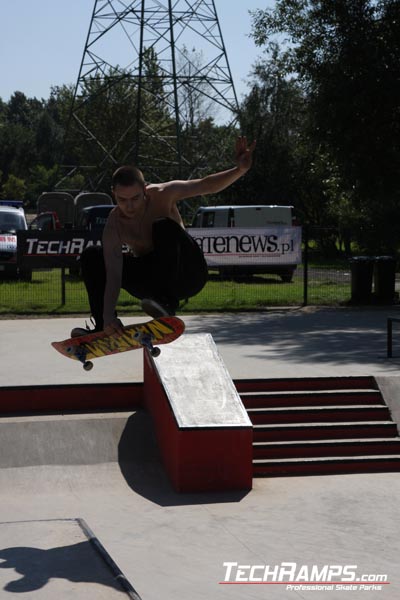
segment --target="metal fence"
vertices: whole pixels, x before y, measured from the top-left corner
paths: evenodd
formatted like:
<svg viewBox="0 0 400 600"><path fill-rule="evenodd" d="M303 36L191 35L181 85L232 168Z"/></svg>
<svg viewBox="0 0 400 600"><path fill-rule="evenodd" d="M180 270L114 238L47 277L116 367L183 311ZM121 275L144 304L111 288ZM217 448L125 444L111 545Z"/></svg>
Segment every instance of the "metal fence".
<svg viewBox="0 0 400 600"><path fill-rule="evenodd" d="M253 310L271 306L330 305L343 305L354 302L354 263L338 251L334 256L326 256L311 240L302 238L302 263L298 265L290 282L284 281L276 274L231 275L221 274L218 269L210 269L208 283L198 295L182 302L180 310L184 312L231 310ZM33 268L31 281L25 281L0 274L0 314L51 314L88 313L88 305L85 287L78 269L65 266L61 268ZM141 312L139 300L122 290L119 298L118 309L120 313L134 314ZM366 304L381 301L373 293L357 299L357 303ZM397 289L400 285L397 273L394 284L396 289L392 298L383 300L389 304L397 301ZM319 230L318 235L323 235L323 231Z"/></svg>

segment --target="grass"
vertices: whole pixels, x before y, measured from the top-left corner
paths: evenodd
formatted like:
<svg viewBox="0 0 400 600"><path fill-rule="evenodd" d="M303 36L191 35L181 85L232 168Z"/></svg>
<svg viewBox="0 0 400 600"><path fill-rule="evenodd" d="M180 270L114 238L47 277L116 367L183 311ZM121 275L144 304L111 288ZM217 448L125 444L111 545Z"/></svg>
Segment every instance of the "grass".
<svg viewBox="0 0 400 600"><path fill-rule="evenodd" d="M277 278L270 276L256 276L245 281L238 282L219 279L216 273L210 273L210 280L202 291L182 306L182 312L250 310L261 309L270 306L280 306L301 305L303 301L303 285L302 270L298 269L292 283L283 283ZM89 312L86 290L82 281L78 278L66 276L65 287L65 303L63 303L61 273L58 269L48 271L34 271L32 282L0 280L0 314L76 314ZM321 272L321 265L318 265L318 275L313 276L310 268L308 291L308 304L336 304L348 300L350 296L350 281L344 281L339 272L337 278L334 271ZM117 308L119 313L141 313L139 301L122 289Z"/></svg>

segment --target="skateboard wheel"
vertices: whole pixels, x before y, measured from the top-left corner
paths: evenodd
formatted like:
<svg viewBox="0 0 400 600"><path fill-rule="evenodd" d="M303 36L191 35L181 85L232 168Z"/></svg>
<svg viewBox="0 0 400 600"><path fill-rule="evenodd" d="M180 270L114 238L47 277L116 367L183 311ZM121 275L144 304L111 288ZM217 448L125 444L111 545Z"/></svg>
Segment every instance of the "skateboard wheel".
<svg viewBox="0 0 400 600"><path fill-rule="evenodd" d="M85 361L83 365L84 370L86 371L90 371L93 367L93 363L90 361Z"/></svg>
<svg viewBox="0 0 400 600"><path fill-rule="evenodd" d="M151 355L151 356L155 357L159 356L161 352L160 348L156 347L155 347L150 351Z"/></svg>

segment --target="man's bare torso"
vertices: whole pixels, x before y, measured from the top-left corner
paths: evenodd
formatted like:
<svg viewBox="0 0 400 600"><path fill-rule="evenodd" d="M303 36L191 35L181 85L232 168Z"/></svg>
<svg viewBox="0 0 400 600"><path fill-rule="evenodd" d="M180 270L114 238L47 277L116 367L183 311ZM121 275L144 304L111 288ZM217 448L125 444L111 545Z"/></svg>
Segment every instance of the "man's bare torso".
<svg viewBox="0 0 400 600"><path fill-rule="evenodd" d="M147 254L152 251L153 247L152 236L152 226L155 220L165 217L173 219L183 227L183 223L178 209L175 203L169 197L168 190L161 185L153 185L147 186L144 200L134 216L130 217L125 216L117 205L111 212L106 226L108 234L113 236L115 244L129 246L135 256L141 256Z"/></svg>

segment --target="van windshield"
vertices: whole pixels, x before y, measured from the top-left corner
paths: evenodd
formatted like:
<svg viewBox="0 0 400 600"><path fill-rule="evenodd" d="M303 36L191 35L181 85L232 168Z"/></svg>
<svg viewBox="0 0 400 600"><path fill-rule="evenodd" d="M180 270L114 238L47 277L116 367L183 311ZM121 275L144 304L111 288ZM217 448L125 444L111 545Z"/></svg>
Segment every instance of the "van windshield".
<svg viewBox="0 0 400 600"><path fill-rule="evenodd" d="M210 227L214 227L215 217L215 211L201 211L196 214L192 226L196 228L197 227L206 227L206 228Z"/></svg>
<svg viewBox="0 0 400 600"><path fill-rule="evenodd" d="M9 213L0 213L0 233L15 233L19 230L25 230L25 224L23 216L19 214Z"/></svg>

